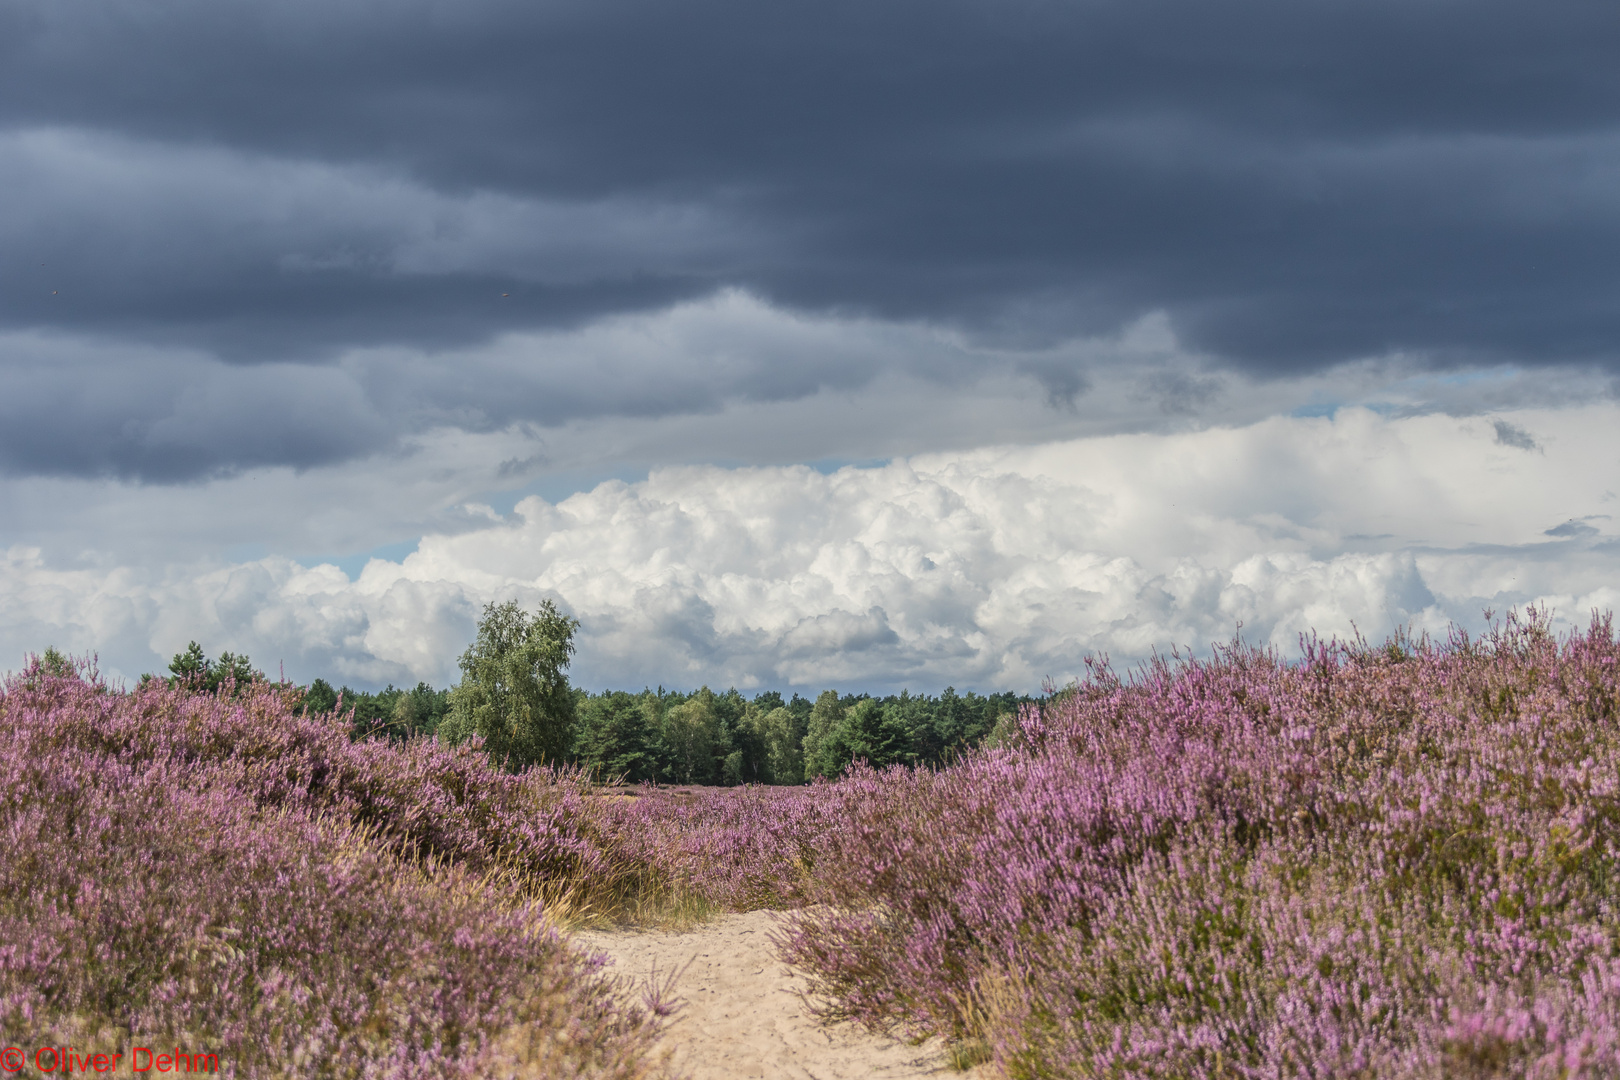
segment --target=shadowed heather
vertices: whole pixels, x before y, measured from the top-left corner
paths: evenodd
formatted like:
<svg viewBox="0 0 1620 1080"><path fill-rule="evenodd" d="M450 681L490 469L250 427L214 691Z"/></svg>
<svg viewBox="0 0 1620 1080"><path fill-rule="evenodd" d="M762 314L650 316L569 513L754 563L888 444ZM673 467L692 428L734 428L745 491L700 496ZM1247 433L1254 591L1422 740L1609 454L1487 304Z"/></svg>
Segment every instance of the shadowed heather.
<svg viewBox="0 0 1620 1080"><path fill-rule="evenodd" d="M288 692L260 684L241 696L193 694L153 684L128 694L110 692L83 666L77 674L49 673L37 662L7 682L0 703L0 832L8 857L0 883L0 1031L13 1044L124 1050L136 1043L218 1053L221 1073L246 1077L639 1077L659 1072L652 1052L660 1011L629 1006L596 964L569 950L517 869L534 879L592 874L601 857L566 824L579 792L540 773L531 779L501 776L476 755L429 745L350 744L341 720L296 716Z"/></svg>

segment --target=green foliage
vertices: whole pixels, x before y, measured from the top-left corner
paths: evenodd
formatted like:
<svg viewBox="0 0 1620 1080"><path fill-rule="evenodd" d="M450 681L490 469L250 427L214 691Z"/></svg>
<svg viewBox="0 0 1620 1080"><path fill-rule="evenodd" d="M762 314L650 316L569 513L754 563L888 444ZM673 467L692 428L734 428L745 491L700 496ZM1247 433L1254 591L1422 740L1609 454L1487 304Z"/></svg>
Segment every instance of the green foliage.
<svg viewBox="0 0 1620 1080"><path fill-rule="evenodd" d="M730 733L731 753L727 755L722 771L723 782L729 785L739 783L770 783L774 780L767 758L764 724L766 713L765 706L757 701L746 703L739 718L734 724Z"/></svg>
<svg viewBox="0 0 1620 1080"><path fill-rule="evenodd" d="M799 784L805 780L803 745L807 724L808 714L797 715L786 707L777 707L761 717L760 732L766 764L765 769L770 782L780 784Z"/></svg>
<svg viewBox="0 0 1620 1080"><path fill-rule="evenodd" d="M808 718L807 731L803 741L803 765L806 778L837 776L851 760L843 754L845 749L840 738L845 708L835 690L827 690L819 695Z"/></svg>
<svg viewBox="0 0 1620 1080"><path fill-rule="evenodd" d="M419 682L415 688L408 691L400 690L390 712L390 737L404 739L434 734L448 713L450 706L448 690L436 690L425 682ZM390 686L381 696L386 695L394 688Z"/></svg>
<svg viewBox="0 0 1620 1080"><path fill-rule="evenodd" d="M97 685L102 685L93 659L78 660L50 645L42 654L30 654L23 677L27 685L35 686L44 681L57 680L86 680ZM153 677L148 675L142 677L142 685Z"/></svg>
<svg viewBox="0 0 1620 1080"><path fill-rule="evenodd" d="M948 689L937 698L905 692L880 699L825 691L813 702L795 694L790 700L771 690L747 700L734 688L719 694L706 686L688 695L659 688L631 695L620 690L577 694L580 725L574 748L576 756L601 776L684 784L799 784L818 776L837 777L856 759L880 768L895 764L934 767L948 763L959 751L979 744L1002 717L1011 717L1026 698L1009 693L985 696Z"/></svg>
<svg viewBox="0 0 1620 1080"><path fill-rule="evenodd" d="M894 764L911 764L915 761L907 712L903 703L887 705L869 698L858 702L846 712L839 740L840 752L847 752L852 760L863 760L874 767L880 768Z"/></svg>
<svg viewBox="0 0 1620 1080"><path fill-rule="evenodd" d="M256 682L266 681L264 673L253 668L247 655L236 655L228 651L222 653L217 661L210 661L199 644L193 640L188 644L187 648L173 657L169 668L172 678L168 681L173 685L187 685L207 693L215 693L223 686L229 686L233 695L240 694Z"/></svg>
<svg viewBox="0 0 1620 1080"><path fill-rule="evenodd" d="M863 761L877 769L897 764L914 765L919 763L918 747L928 745L933 731L931 711L923 707L928 699L910 697L909 693L883 700L866 697L840 701L833 690L820 696L811 714L804 742L804 769L809 776L838 777L853 761Z"/></svg>
<svg viewBox="0 0 1620 1080"><path fill-rule="evenodd" d="M339 700L339 692L323 679L316 678L305 691L302 709L305 714L314 714L330 712L337 707ZM344 700L349 700L352 694L345 686L343 693Z"/></svg>
<svg viewBox="0 0 1620 1080"><path fill-rule="evenodd" d="M814 700L765 690L749 700L734 688L718 693L706 686L691 693L664 690L584 692L571 689L563 672L573 653L577 623L547 602L531 616L514 603L486 606L476 640L461 657L462 681L454 690L437 690L423 681L415 687L359 691L317 677L303 691L300 714L338 713L348 716L352 739L384 738L394 742L435 735L452 746L478 734L492 757L516 770L538 762L578 762L601 782L798 785L816 777L836 778L858 759L878 768L894 765L935 767L948 763L958 751L979 744L1027 698L1008 693L985 697L948 688L937 698L907 692L882 698L825 691ZM229 678L244 686L263 677L246 659L227 652L212 663L194 641L170 663L171 682L214 691ZM52 648L40 661L47 669L72 663Z"/></svg>
<svg viewBox="0 0 1620 1080"><path fill-rule="evenodd" d="M573 638L579 622L562 613L548 598L531 617L514 601L486 605L475 640L458 661L464 677L450 693L450 714L439 727L439 734L452 745L478 734L492 759L515 771L537 763L561 763L573 748L575 700L564 673L575 649Z"/></svg>
<svg viewBox="0 0 1620 1080"><path fill-rule="evenodd" d="M657 700L650 695L635 695L622 691L609 691L599 695L579 694L574 754L600 778L636 782L656 780L659 774L659 764L655 749L660 714Z"/></svg>
<svg viewBox="0 0 1620 1080"><path fill-rule="evenodd" d="M356 740L381 736L395 742L433 734L449 711L449 693L445 690L436 690L424 681L411 690L389 686L375 693L353 690L347 686L335 690L325 679L316 678L305 690L299 711L303 714L315 714L339 711L352 714L351 734Z"/></svg>
<svg viewBox="0 0 1620 1080"><path fill-rule="evenodd" d="M715 695L705 686L685 702L665 711L660 735L673 777L679 783L713 783L716 779L715 757L724 746L722 725L715 706Z"/></svg>

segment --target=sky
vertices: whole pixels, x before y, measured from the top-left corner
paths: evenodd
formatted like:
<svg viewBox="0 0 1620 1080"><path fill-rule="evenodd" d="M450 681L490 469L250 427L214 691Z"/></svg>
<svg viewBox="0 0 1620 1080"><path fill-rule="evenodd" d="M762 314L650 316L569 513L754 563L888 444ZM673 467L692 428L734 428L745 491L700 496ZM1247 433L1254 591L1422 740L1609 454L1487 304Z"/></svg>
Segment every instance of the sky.
<svg viewBox="0 0 1620 1080"><path fill-rule="evenodd" d="M868 691L1039 690L1104 652L1121 665L1234 637L1295 651L1300 636L1481 627L1487 612L1543 604L1566 629L1616 605L1620 553L1620 24L1604 2L1196 0L783 0L567 0L149 0L119 5L0 1L0 671L49 646L95 656L115 680L161 669L191 639L297 681L449 685L485 603L553 599L582 622L572 677L581 686Z"/></svg>

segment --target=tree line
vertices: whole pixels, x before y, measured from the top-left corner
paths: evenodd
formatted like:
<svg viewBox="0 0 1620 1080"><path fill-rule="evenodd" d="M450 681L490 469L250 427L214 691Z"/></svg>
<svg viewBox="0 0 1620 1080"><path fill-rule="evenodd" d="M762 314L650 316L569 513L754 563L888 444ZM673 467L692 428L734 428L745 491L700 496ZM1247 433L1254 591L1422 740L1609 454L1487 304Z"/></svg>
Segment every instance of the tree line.
<svg viewBox="0 0 1620 1080"><path fill-rule="evenodd" d="M319 677L303 689L303 709L311 713L340 709L349 716L353 738L407 739L434 736L455 745L476 734L496 761L516 770L538 762L582 764L604 780L682 784L799 784L817 777L836 777L856 759L875 765L937 766L995 736L1030 697L1009 693L985 695L948 688L937 696L902 693L881 698L826 690L813 700L769 690L746 697L734 688L718 693L705 686L687 694L662 688L593 693L569 686L565 672L573 654L578 623L546 600L532 615L513 602L486 606L475 640L458 661L463 677L454 688L437 689L424 682L411 689L389 687L375 693L335 687ZM170 664L170 678L210 692L264 678L245 657L227 653L211 662L195 641Z"/></svg>
<svg viewBox="0 0 1620 1080"><path fill-rule="evenodd" d="M979 744L1025 699L1010 693L984 696L947 689L938 696L902 694L878 698L825 690L813 702L797 694L786 699L777 691L762 692L748 699L734 688L718 694L705 686L692 693L651 690L578 695L573 758L608 776L681 784L798 784L818 776L835 777L857 758L876 766L942 764L959 751Z"/></svg>

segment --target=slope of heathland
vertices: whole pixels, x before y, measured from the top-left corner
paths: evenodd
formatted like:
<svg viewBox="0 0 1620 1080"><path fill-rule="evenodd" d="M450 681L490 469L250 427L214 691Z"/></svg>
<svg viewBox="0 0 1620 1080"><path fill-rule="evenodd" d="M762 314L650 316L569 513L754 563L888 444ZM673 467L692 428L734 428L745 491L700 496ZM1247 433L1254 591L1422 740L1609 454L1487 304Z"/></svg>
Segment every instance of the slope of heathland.
<svg viewBox="0 0 1620 1080"><path fill-rule="evenodd" d="M10 1044L205 1047L237 1076L659 1075L668 1039L687 1038L669 995L616 981L558 930L692 923L719 913L778 909L773 955L795 967L824 1013L906 1040L941 1039L951 1061L1014 1077L1612 1076L1620 1072L1620 937L1615 856L1620 835L1620 647L1606 618L1560 641L1536 612L1499 621L1483 638L1303 644L1298 661L1235 644L1202 661L1170 659L1121 678L1100 664L1084 682L1023 712L1005 744L937 770L854 767L835 783L694 790L594 787L576 770L497 771L475 744L351 742L346 717L302 714L294 691L264 684L201 694L155 682L128 693L106 689L89 670L34 665L7 681L0 703L1 826L10 856L0 886L0 1021Z"/></svg>

